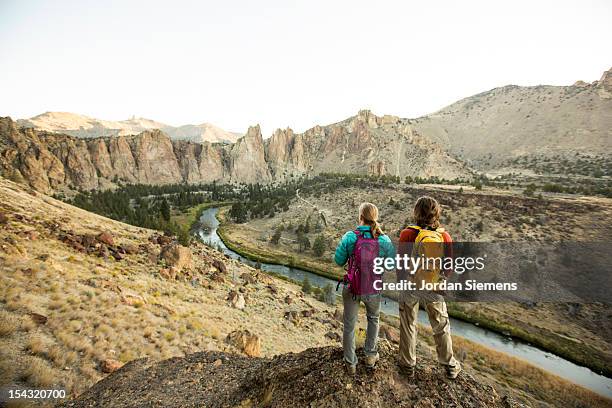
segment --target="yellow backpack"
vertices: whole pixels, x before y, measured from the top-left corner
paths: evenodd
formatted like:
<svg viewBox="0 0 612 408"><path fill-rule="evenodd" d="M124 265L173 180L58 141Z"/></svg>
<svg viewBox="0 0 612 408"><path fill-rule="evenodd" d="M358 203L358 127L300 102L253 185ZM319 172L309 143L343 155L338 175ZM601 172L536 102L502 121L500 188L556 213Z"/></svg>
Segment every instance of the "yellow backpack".
<svg viewBox="0 0 612 408"><path fill-rule="evenodd" d="M423 282L436 284L442 280L442 266L445 254L445 243L443 235L445 229L439 228L432 230L423 228L416 226L408 227L418 231L412 251L412 258L423 258L419 267L412 277L413 281L416 282L417 288L420 288Z"/></svg>

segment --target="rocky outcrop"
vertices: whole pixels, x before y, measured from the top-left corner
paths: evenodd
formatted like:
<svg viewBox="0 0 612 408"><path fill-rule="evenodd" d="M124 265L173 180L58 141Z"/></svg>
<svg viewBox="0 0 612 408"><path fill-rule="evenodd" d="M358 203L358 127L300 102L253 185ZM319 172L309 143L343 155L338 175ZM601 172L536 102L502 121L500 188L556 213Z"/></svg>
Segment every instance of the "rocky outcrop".
<svg viewBox="0 0 612 408"><path fill-rule="evenodd" d="M261 126L257 125L249 128L245 136L232 145L229 151L229 156L230 180L234 181L251 183L271 181L271 178L269 169L265 159L264 145L260 127Z"/></svg>
<svg viewBox="0 0 612 408"><path fill-rule="evenodd" d="M93 386L73 400L64 403L62 407L125 407L158 405L168 407L200 406L211 407L392 407L402 406L435 407L510 407L519 406L511 396L500 396L493 387L464 372L454 381L445 380L442 370L420 370L412 380L400 374L396 362L397 348L381 343L379 360L376 370L367 371L363 365L358 365L357 376L351 377L345 371L341 349L336 347L312 348L300 353L281 354L273 358L255 358L220 352L202 352L158 362L143 359L130 362Z"/></svg>
<svg viewBox="0 0 612 408"><path fill-rule="evenodd" d="M330 126L316 126L299 135L288 129L275 131L271 138L264 142L259 125L250 127L245 136L233 144L225 145L172 140L160 130L147 130L136 136L119 136L106 138L86 139L18 127L9 117L0 119L2 141L0 163L2 174L15 180L28 182L32 187L47 193L66 188L87 190L107 187L117 182L150 184L224 182L264 183L289 177L326 172L360 173L377 175L420 176L436 175L451 178L468 175L470 170L444 153L443 149L427 139L416 137L407 121L391 116L378 117L369 111L360 111L356 116Z"/></svg>
<svg viewBox="0 0 612 408"><path fill-rule="evenodd" d="M157 184L210 182L216 180L229 181L231 173L235 175L237 181L254 180L262 175L252 170L256 168L263 169L265 178L267 170L262 155L248 158L252 151L263 151L262 139L247 142L244 151L237 151L231 168L228 167L228 146L172 140L160 130L145 131L138 135L91 139L81 139L71 136L39 131L29 128L18 128L10 118L0 118L0 170L2 175L20 182L26 182L39 191L47 193L66 188L87 190L107 187L118 181L130 183Z"/></svg>
<svg viewBox="0 0 612 408"><path fill-rule="evenodd" d="M378 117L368 110L360 110L357 115L344 121L326 126L316 126L301 134L296 134L290 129L275 131L271 138L266 141L266 157L272 176L276 179L282 179L289 176L332 172L383 175L423 177L436 176L447 178L466 177L471 175L471 171L464 165L446 153L440 145L416 134L408 120L389 115Z"/></svg>

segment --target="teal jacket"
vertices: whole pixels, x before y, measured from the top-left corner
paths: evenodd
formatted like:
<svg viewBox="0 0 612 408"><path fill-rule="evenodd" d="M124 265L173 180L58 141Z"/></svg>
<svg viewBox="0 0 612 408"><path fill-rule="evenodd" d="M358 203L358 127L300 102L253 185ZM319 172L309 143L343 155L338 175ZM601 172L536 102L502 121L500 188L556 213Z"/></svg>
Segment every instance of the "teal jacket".
<svg viewBox="0 0 612 408"><path fill-rule="evenodd" d="M354 231L349 231L343 235L336 249L334 257L335 263L343 267L347 262L354 249L357 240L357 236ZM395 248L390 239L387 235L381 235L378 237L379 245L379 257L394 258L396 253ZM372 237L370 227L368 226L359 226L357 229L366 233L366 236Z"/></svg>

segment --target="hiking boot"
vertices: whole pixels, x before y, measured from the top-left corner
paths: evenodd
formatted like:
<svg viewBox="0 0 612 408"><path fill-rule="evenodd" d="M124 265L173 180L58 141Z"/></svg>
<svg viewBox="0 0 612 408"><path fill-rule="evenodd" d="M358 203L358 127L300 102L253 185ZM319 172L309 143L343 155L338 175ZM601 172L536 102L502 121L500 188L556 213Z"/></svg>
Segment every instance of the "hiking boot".
<svg viewBox="0 0 612 408"><path fill-rule="evenodd" d="M399 368L399 372L400 374L408 379L413 379L415 378L416 366L412 366L400 365Z"/></svg>
<svg viewBox="0 0 612 408"><path fill-rule="evenodd" d="M349 364L348 362L345 362L345 367L348 375L355 376L356 374L356 365Z"/></svg>
<svg viewBox="0 0 612 408"><path fill-rule="evenodd" d="M377 353L374 355L366 356L365 359L365 363L366 367L371 369L374 368L377 362L380 358L379 354Z"/></svg>
<svg viewBox="0 0 612 408"><path fill-rule="evenodd" d="M446 374L447 378L451 379L455 379L462 370L461 366L457 365L453 366L448 365L444 367L446 368Z"/></svg>

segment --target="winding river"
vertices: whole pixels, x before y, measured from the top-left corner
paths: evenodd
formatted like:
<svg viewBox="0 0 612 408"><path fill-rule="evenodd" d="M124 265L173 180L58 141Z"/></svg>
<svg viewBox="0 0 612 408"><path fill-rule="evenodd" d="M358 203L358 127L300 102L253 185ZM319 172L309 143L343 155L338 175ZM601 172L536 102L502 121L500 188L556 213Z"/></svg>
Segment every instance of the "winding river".
<svg viewBox="0 0 612 408"><path fill-rule="evenodd" d="M511 339L497 333L464 321L451 318L451 324L453 335L460 336L479 344L524 360L534 365L609 398L612 398L612 379L598 374L585 367L580 366L551 353L517 340ZM217 233L219 223L216 217L219 208L211 208L204 211L199 219L201 227L196 233L202 241L218 248L230 257L252 266L256 263L227 248ZM306 271L281 265L261 263L259 268L264 271L282 275L301 282L307 277L312 284L321 287L331 283L335 286L337 282L328 278ZM396 301L389 299L384 300L381 310L388 315L398 316L398 305ZM425 311L419 310L419 320L422 324L429 325Z"/></svg>

